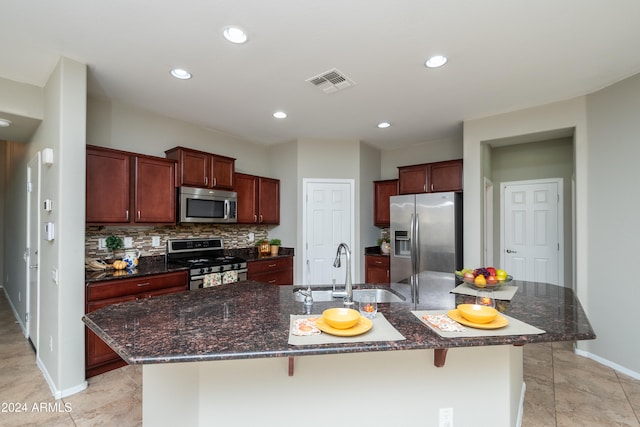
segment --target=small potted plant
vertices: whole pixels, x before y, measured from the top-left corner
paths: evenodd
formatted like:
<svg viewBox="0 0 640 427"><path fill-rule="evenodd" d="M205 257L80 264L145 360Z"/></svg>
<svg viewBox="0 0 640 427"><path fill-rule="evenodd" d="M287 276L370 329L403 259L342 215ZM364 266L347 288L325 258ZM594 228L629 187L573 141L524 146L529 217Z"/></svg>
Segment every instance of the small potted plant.
<svg viewBox="0 0 640 427"><path fill-rule="evenodd" d="M123 240L120 237L113 235L106 237L106 243L105 241L106 246L110 253L110 257L108 258L113 258L115 255L115 250L119 250L124 248L124 244Z"/></svg>
<svg viewBox="0 0 640 427"><path fill-rule="evenodd" d="M271 256L277 256L279 252L279 248L281 245L281 240L276 238L275 239L271 239L269 243L270 243L271 249L270 248Z"/></svg>
<svg viewBox="0 0 640 427"><path fill-rule="evenodd" d="M269 241L268 239L261 239L256 242L256 246L258 247L259 257L269 256L271 251Z"/></svg>

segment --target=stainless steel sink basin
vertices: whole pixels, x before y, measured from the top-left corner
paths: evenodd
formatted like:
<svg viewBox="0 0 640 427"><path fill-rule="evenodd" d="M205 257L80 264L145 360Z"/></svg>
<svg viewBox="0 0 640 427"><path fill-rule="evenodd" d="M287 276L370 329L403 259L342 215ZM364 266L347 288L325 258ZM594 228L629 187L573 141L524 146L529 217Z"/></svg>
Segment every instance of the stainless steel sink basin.
<svg viewBox="0 0 640 427"><path fill-rule="evenodd" d="M353 289L353 297L354 301L358 302L364 293L375 294L377 303L385 303L404 302L405 298L391 290L387 289L376 288L374 289ZM312 297L314 302L340 301L343 297L332 297L332 289L324 290L326 289L316 290L312 290ZM303 288L296 288L293 293L295 302L296 301L304 302L304 295L297 291L305 289ZM341 291L342 287L337 289Z"/></svg>

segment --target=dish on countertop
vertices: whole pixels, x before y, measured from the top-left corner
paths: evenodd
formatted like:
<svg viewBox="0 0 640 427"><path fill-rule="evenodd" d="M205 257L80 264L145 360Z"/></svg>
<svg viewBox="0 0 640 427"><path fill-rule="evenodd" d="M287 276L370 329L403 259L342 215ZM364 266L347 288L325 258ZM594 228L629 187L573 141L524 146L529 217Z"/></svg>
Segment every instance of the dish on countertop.
<svg viewBox="0 0 640 427"><path fill-rule="evenodd" d="M361 316L358 322L353 327L346 329L338 329L334 328L325 322L323 318L318 318L315 323L316 327L323 332L333 335L338 336L355 336L360 335L370 330L373 325L371 320L365 317Z"/></svg>
<svg viewBox="0 0 640 427"><path fill-rule="evenodd" d="M505 317L499 314L497 316L494 320L488 323L481 324L472 322L464 318L457 309L452 309L447 312L447 314L450 318L463 325L474 328L479 329L498 329L507 326L509 322Z"/></svg>

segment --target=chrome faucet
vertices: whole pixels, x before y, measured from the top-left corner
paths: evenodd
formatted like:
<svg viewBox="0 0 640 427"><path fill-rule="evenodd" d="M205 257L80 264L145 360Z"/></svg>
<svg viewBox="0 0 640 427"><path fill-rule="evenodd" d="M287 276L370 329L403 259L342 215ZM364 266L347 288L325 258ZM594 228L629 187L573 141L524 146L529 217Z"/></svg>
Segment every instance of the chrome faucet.
<svg viewBox="0 0 640 427"><path fill-rule="evenodd" d="M345 287L344 292L333 291L332 296L335 297L344 297L344 306L350 307L354 305L353 298L353 288L351 276L351 253L349 247L344 243L340 243L337 249L336 257L333 264L335 268L341 268L341 253L343 249L346 257L346 270Z"/></svg>

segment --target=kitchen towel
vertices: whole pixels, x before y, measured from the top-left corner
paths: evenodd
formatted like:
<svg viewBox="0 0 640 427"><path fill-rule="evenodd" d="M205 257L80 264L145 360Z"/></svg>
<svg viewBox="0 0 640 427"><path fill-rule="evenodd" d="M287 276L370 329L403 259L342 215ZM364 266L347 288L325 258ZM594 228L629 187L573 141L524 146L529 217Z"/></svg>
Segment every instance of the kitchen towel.
<svg viewBox="0 0 640 427"><path fill-rule="evenodd" d="M518 287L514 285L503 285L498 289L493 291L495 299L504 300L511 300L517 291ZM462 283L462 284L453 289L450 293L465 294L463 295L477 296L477 290L472 287L466 283Z"/></svg>
<svg viewBox="0 0 640 427"><path fill-rule="evenodd" d="M446 314L448 310L428 310L426 311L412 311L413 314L424 324L439 335L445 338L477 337L496 336L521 335L529 335L546 333L545 331L514 318L501 313L509 322L507 326L497 329L479 329L463 326L465 330L449 332L443 331L432 325L423 318L425 315Z"/></svg>
<svg viewBox="0 0 640 427"><path fill-rule="evenodd" d="M211 274L206 274L203 278L203 288L209 288L207 287L217 286L222 284L222 277L221 273L209 273Z"/></svg>
<svg viewBox="0 0 640 427"><path fill-rule="evenodd" d="M293 345L311 345L322 344L345 343L372 341L396 341L407 339L397 331L389 322L382 313L378 312L372 321L373 325L370 330L360 335L349 337L335 336L324 332L319 334L305 336L293 335L296 320L306 318L319 318L323 315L291 315L290 320L289 337L288 344Z"/></svg>

